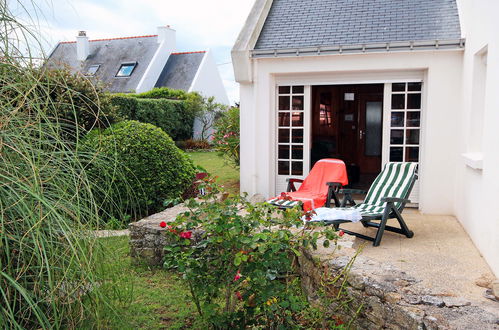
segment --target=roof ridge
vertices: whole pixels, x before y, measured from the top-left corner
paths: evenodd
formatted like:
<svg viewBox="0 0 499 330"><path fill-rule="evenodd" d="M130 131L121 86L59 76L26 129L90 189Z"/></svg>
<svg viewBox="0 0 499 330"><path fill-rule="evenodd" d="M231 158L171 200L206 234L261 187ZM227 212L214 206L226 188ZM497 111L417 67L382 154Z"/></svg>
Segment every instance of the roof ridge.
<svg viewBox="0 0 499 330"><path fill-rule="evenodd" d="M202 53L206 53L206 51L188 51L186 52L174 52L170 54L172 55L176 55L189 54Z"/></svg>
<svg viewBox="0 0 499 330"><path fill-rule="evenodd" d="M102 41L118 40L129 39L141 38L152 37L156 37L159 35L144 35L140 36L135 36L121 37L109 38L97 39L89 40L89 42ZM76 41L63 41L59 43L62 44L76 43Z"/></svg>

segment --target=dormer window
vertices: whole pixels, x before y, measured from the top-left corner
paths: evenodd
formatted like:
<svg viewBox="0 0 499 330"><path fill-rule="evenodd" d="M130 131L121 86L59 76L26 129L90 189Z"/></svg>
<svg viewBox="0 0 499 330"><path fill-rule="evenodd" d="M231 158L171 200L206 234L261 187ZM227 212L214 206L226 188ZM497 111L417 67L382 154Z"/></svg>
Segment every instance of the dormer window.
<svg viewBox="0 0 499 330"><path fill-rule="evenodd" d="M94 76L100 67L100 64L95 64L97 65L91 65L87 70L85 74L87 76Z"/></svg>
<svg viewBox="0 0 499 330"><path fill-rule="evenodd" d="M137 62L133 62L133 63L122 63L116 75L116 77L130 77L133 72L137 64Z"/></svg>

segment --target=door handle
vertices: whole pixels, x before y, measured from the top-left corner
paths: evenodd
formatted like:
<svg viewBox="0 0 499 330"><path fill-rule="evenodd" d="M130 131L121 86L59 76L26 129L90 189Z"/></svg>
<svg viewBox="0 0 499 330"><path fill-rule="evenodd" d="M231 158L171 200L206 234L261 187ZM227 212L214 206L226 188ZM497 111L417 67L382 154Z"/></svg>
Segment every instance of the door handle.
<svg viewBox="0 0 499 330"><path fill-rule="evenodd" d="M364 133L362 129L360 129L359 132L359 140L362 140Z"/></svg>

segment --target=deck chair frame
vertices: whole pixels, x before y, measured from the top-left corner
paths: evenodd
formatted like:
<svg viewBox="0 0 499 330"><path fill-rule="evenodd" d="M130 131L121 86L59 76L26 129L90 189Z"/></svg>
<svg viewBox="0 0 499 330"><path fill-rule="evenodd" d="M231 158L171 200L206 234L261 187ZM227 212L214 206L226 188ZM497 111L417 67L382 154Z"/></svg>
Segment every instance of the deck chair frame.
<svg viewBox="0 0 499 330"><path fill-rule="evenodd" d="M412 238L414 234L408 227L401 214L407 203L410 203L409 197L411 193L418 176L418 168L416 167L414 174L409 184L409 188L406 194L405 198L399 198L386 196L381 199L382 203L386 203L383 213L371 216L363 215L361 222L364 227L369 227L378 228L375 237L372 237L348 230L342 229L345 233L370 241L372 241L374 246L379 246L385 230L388 231L404 235L408 238ZM352 189L342 189L337 191L332 187L330 186L326 203L326 207L331 207L329 194L333 195L332 199L338 200L337 194L338 192L344 195L344 197L339 207L346 207L348 203L352 206L356 205L352 195L355 194L367 194L367 191ZM324 222L328 225L333 225L336 230L340 229L339 224L351 222L346 220L333 220ZM387 224L388 219L393 219L393 218L397 219L400 228L389 226ZM381 222L371 222L378 219ZM398 207L396 207L396 203L400 203Z"/></svg>

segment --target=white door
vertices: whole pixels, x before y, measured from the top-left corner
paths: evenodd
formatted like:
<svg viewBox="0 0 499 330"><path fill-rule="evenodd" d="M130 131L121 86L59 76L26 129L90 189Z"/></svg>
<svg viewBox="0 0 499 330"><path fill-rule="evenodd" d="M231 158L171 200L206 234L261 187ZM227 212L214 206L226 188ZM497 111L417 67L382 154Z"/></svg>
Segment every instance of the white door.
<svg viewBox="0 0 499 330"><path fill-rule="evenodd" d="M310 115L311 111L310 90L310 86L287 86L277 86L277 91L276 110L277 130L276 135L277 139L276 158L276 194L286 191L287 185L286 178L297 178L304 179L309 172L310 168Z"/></svg>
<svg viewBox="0 0 499 330"><path fill-rule="evenodd" d="M384 103L383 148L383 155L382 159L383 165L389 162L414 162L419 163L421 147L422 97L422 82L401 82L399 83L385 83ZM419 179L413 189L410 199L412 204L419 204ZM418 172L421 173L421 168Z"/></svg>

